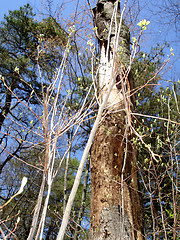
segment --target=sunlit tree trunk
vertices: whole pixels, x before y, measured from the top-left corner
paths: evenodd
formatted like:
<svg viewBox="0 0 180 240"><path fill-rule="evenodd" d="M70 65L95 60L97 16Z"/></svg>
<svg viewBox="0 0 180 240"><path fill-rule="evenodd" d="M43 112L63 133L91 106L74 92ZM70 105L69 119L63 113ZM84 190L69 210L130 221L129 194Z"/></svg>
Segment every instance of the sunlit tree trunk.
<svg viewBox="0 0 180 240"><path fill-rule="evenodd" d="M99 0L94 11L94 21L99 41L101 53L99 71L99 77L100 97L102 100L110 81L114 80L114 85L110 94L103 118L96 133L91 153L91 183L92 187L91 200L91 220L90 239L109 239L113 240L124 239L143 239L142 234L142 220L141 207L138 189L138 184L136 162L136 151L131 141L132 137L131 125L132 127L131 112L133 105L131 93L132 87L132 78L130 70L130 37L129 30L122 20L118 4L113 1L107 1Z"/></svg>

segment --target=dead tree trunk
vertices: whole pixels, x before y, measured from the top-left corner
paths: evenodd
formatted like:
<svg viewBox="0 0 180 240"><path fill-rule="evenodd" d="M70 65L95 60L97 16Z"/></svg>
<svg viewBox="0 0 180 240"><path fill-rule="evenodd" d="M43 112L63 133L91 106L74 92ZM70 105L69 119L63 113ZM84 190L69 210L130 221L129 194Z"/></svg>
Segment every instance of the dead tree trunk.
<svg viewBox="0 0 180 240"><path fill-rule="evenodd" d="M132 136L131 127L131 112L133 105L131 94L132 86L132 79L130 71L130 37L129 30L121 18L120 10L117 2L112 0L107 1L103 0L98 0L96 7L93 9L94 13L94 21L97 32L97 36L99 41L101 54L99 72L99 78L100 96L102 99L110 81L114 79L114 84L105 111L104 116L96 133L91 153L91 183L92 187L91 198L91 220L90 239L96 240L105 239L113 240L126 239L143 239L142 234L142 221L140 200L138 190L138 184L136 164L136 152L131 141Z"/></svg>

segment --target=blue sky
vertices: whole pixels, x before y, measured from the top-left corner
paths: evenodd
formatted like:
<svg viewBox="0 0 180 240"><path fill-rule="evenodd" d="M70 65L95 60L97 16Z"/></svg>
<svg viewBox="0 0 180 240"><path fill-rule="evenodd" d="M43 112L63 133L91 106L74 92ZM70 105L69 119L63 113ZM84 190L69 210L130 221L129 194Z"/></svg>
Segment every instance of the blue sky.
<svg viewBox="0 0 180 240"><path fill-rule="evenodd" d="M153 11L157 6L157 4L162 4L161 0L158 2L154 0L150 1L152 2L148 2L145 0L141 0L140 2L142 9L140 15L140 16L143 20L144 18L151 21L150 26L149 24L149 29L146 34L147 34L147 40L145 44L148 50L151 46L155 46L157 42L158 43L162 44L165 40L166 41L170 44L170 50L171 46L174 50L175 56L172 60L171 64L173 64L173 66L170 71L169 74L170 79L174 75L176 76L176 80L180 79L180 39L180 32L175 31L175 29L174 25L161 24L160 19L167 16L160 12L156 16L153 12ZM36 13L39 11L41 12L42 6L42 2L47 2L44 0L45 1L39 0L0 0L0 22L3 18L4 14L8 14L8 10L14 10L19 9L19 7L24 5L28 3L33 7ZM71 12L73 11L75 4L76 6L76 1L70 2L72 1L67 1L71 4L67 5L66 12L70 13ZM60 6L60 4L65 1L61 0L54 0L54 5L55 7L58 3ZM168 55L171 51L167 49L167 53Z"/></svg>
<svg viewBox="0 0 180 240"><path fill-rule="evenodd" d="M24 5L28 3L30 3L32 7L36 7L40 6L41 2L41 0L0 0L0 18L2 19L4 14L8 14L8 11L11 10L15 10L19 8L19 7Z"/></svg>
<svg viewBox="0 0 180 240"><path fill-rule="evenodd" d="M20 8L22 6L28 3L32 6L36 13L41 11L43 7L43 2L45 5L46 1L47 0L0 0L0 19L1 21L4 15L4 14L8 14L8 11L11 10L16 10ZM62 0L54 0L52 1L55 8L58 4L59 6L63 3L66 2L70 3L65 5L67 5L66 11L67 13L67 7L68 9L69 14L73 9L76 3L76 1L72 4L71 0L70 1Z"/></svg>

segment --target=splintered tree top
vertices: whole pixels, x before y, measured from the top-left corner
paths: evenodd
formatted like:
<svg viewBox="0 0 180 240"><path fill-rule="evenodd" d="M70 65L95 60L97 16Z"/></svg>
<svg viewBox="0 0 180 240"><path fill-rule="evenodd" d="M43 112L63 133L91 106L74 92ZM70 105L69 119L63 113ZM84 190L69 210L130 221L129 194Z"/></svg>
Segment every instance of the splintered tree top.
<svg viewBox="0 0 180 240"><path fill-rule="evenodd" d="M115 4L116 1L112 0L111 1L99 0L95 8L93 8L94 16L94 24L96 28L97 32L97 38L98 38L100 42L107 41L108 41L109 38L110 43L110 47L113 48L114 42L114 37L117 35L119 27L120 22L121 22L120 33L117 39L118 39L118 43L117 54L125 66L126 67L130 66L129 65L130 53L130 34L129 29L122 18L122 22L121 20L120 4L119 2L117 7Z"/></svg>

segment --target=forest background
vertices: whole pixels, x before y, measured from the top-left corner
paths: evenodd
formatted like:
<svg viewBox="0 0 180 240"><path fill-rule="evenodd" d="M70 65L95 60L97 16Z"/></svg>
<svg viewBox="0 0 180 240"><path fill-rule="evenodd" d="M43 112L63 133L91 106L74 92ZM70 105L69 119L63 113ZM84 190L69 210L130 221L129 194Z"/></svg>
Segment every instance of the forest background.
<svg viewBox="0 0 180 240"><path fill-rule="evenodd" d="M2 237L9 236L15 239L28 239L31 223L39 193L43 184L43 174L48 164L52 166L51 179L53 183L49 192L49 185L44 183L44 194L42 200L46 217L41 216L38 220L40 228L36 222L40 236L44 239L56 239L69 194L87 141L97 112L97 83L95 79L98 59L98 43L95 37L91 8L95 6L96 2L72 1L65 2L47 1L28 1L31 5L32 11L37 16L29 15L38 22L29 30L33 32L36 26L38 30L31 40L34 46L27 45L24 50L16 51L17 46L11 46L15 54L12 64L11 54L4 56L3 48L1 47L1 178L1 231ZM136 109L134 113L138 135L134 140L139 153L138 164L144 214L144 236L148 239L178 239L178 223L179 211L178 207L179 179L179 81L180 78L179 53L180 7L178 1L163 1L147 3L142 1L129 1L124 16L131 31L132 46L134 37L138 38L138 48L132 67L136 89ZM72 210L65 238L84 239L88 238L87 231L90 225L90 179L89 154ZM8 2L3 1L1 10L2 22L4 12L8 16L8 10L17 10L25 5L19 1L13 6L16 1ZM54 141L50 149L54 163L43 162L46 157L47 150L45 144L55 138L58 131L58 141ZM139 32L138 23L143 19L150 21L148 28L139 39ZM8 92L13 92L9 110L3 119L5 108L5 97L8 97ZM7 76L20 82L20 87L12 87L10 80L5 81ZM22 193L16 195L21 185L21 180L28 181ZM2 35L4 30L8 32L8 27L4 29L1 23L1 46L4 42L6 34ZM50 130L46 123L47 117L52 116L49 120ZM28 50L28 60L22 55ZM158 158L158 164L152 163L155 158ZM9 62L4 60L9 56ZM10 75L13 67L13 77ZM149 79L153 79L149 84Z"/></svg>

